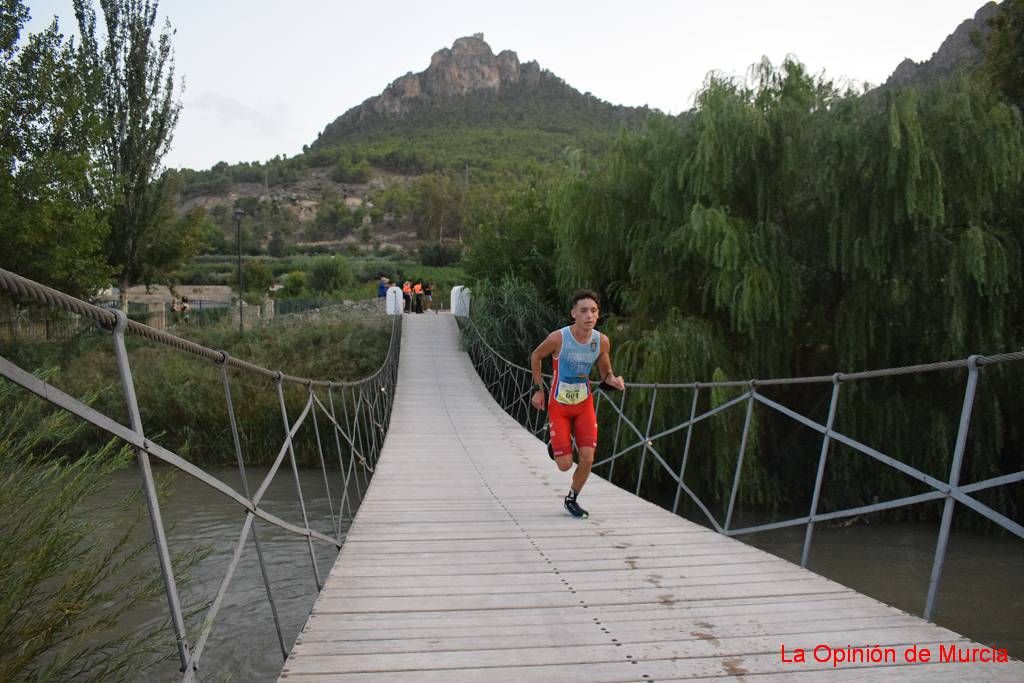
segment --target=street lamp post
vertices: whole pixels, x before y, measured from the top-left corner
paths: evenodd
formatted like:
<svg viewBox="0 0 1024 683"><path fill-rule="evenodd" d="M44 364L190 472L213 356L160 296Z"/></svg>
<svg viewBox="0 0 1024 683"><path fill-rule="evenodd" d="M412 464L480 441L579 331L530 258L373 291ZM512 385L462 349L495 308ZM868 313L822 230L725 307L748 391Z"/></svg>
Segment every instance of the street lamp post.
<svg viewBox="0 0 1024 683"><path fill-rule="evenodd" d="M245 210L238 208L234 208L233 213L236 225L236 238L238 261L238 274L239 330L241 336L243 333L243 295L244 289L242 269L242 256L241 251L240 228L241 219L245 214Z"/></svg>

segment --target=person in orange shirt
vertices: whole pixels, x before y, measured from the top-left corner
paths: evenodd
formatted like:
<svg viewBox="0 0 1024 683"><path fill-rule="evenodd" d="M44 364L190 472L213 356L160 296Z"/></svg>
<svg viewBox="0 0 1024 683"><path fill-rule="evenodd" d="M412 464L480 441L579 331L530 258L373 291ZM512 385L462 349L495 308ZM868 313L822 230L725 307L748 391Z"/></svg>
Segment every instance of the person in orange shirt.
<svg viewBox="0 0 1024 683"><path fill-rule="evenodd" d="M421 281L417 280L413 286L414 304L413 309L415 313L423 313L423 286Z"/></svg>
<svg viewBox="0 0 1024 683"><path fill-rule="evenodd" d="M404 303L404 312L411 312L412 296L412 287L411 282L407 280L403 283L402 287Z"/></svg>

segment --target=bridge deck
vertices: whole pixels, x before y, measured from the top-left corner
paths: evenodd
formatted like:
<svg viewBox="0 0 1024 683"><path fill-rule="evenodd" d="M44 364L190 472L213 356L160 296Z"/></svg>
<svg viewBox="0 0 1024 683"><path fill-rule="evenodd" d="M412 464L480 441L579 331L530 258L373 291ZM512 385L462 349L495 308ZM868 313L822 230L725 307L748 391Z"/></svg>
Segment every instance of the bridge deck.
<svg viewBox="0 0 1024 683"><path fill-rule="evenodd" d="M679 518L593 476L580 499L593 515L587 521L569 517L560 506L570 478L548 460L544 446L506 415L490 398L458 344L456 324L449 315L406 316L398 388L391 426L378 469L339 558L283 670L282 679L347 681L372 678L393 681L642 681L751 675L817 680L827 671L836 680L1024 680L1024 664L905 664L903 654L909 644L929 645L938 659L938 644L974 645L957 634L928 623L773 556ZM900 665L864 670L864 663L837 668L814 661L811 651L818 644L894 647ZM807 649L807 663L781 662L780 647Z"/></svg>

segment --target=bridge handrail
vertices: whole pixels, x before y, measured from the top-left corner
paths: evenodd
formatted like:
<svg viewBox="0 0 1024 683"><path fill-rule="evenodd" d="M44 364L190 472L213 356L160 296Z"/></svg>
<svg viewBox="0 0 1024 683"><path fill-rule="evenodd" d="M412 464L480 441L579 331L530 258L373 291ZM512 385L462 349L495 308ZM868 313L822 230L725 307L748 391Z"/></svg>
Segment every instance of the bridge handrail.
<svg viewBox="0 0 1024 683"><path fill-rule="evenodd" d="M624 413L625 392L617 403L602 389L595 390L597 410L605 401L617 415L611 455L594 463L594 467L609 464L608 480L612 478L615 460L632 452L641 454L634 494L639 495L648 453L677 485L672 511L676 514L683 493L700 510L714 530L728 537L802 525L806 527L800 566L807 566L815 523L943 499L945 503L923 616L931 620L942 573L955 503L961 503L1016 536L1024 539L1024 526L998 512L968 494L1024 481L1024 470L964 485L959 480L981 366L1024 361L1024 350L987 356L973 355L965 359L825 376L676 383L626 383L627 391L648 390L651 396L644 429ZM931 372L956 369L969 370L948 480L943 481L834 429L841 383ZM776 522L736 529L731 528L754 403L765 406L823 435L809 514ZM817 512L828 453L833 440L929 486L932 492L825 513ZM740 404L747 408L736 460L736 466L724 524L719 521L706 504L685 482L693 425ZM489 344L476 324L470 317L458 318L468 341L468 351L482 380L504 409L540 439L547 426L541 411L531 410L532 371L507 359ZM759 387L814 384L831 383L832 392L827 421L822 424L757 392ZM651 433L659 390L691 390L694 394L688 419L657 433ZM656 440L685 429L686 436L678 474L656 447ZM700 392L716 388L747 388L744 393L697 415ZM618 449L623 427L637 439Z"/></svg>
<svg viewBox="0 0 1024 683"><path fill-rule="evenodd" d="M401 339L401 317L394 317L387 353L381 366L369 376L353 381L319 380L294 376L234 358L225 351L213 349L127 319L122 311L100 307L0 268L0 291L94 320L112 336L120 382L128 410L130 426L126 426L0 356L0 375L135 448L139 465L184 681L194 680L202 654L250 533L253 537L263 581L283 658L289 656L254 521L257 517L288 532L305 537L317 590L323 588L312 544L313 539L341 548L341 526L347 509L350 520L362 500L386 433L392 407ZM145 436L124 338L126 332L208 360L219 370L242 486L241 492ZM195 641L190 648L149 458L157 458L239 504L246 512L240 536L227 570ZM254 495L250 493L227 368L234 368L273 381L284 429L284 440L269 470ZM310 528L295 457L294 440L301 427L312 421L334 537ZM286 457L290 458L303 525L292 524L260 507L261 499ZM331 494L317 414L322 414L333 432L343 488L337 518ZM285 382L305 386L307 396L299 417L291 425L282 389ZM340 391L342 413L335 410L334 391ZM360 498L354 504L349 498L350 482ZM340 439L345 438L349 456L346 464ZM325 390L326 403L316 392Z"/></svg>

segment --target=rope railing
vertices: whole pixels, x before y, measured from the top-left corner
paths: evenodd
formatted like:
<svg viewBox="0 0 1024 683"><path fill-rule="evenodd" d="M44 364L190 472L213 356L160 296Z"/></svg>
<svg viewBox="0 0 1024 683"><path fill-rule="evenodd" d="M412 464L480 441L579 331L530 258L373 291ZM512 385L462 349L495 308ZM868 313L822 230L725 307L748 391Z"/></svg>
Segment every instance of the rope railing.
<svg viewBox="0 0 1024 683"><path fill-rule="evenodd" d="M988 356L974 355L964 359L869 371L805 377L677 383L629 383L618 399L599 388L595 391L595 410L607 404L614 413L615 426L609 454L594 463L594 468L607 465L609 482L613 478L615 462L627 456L639 457L634 494L639 495L649 459L676 484L671 511L677 514L683 497L692 503L712 529L729 537L799 526L805 527L800 566L807 567L815 524L937 500L945 500L923 613L931 621L943 570L955 503L960 503L1017 537L1024 538L1024 526L978 500L973 494L1024 481L1024 470L961 486L960 479L981 367L1024 361L1024 350ZM942 481L835 428L841 385L863 380L946 371L966 368L967 376L948 478ZM818 433L821 438L808 514L779 521L735 528L733 522L755 403ZM818 510L830 447L840 443L858 454L889 467L932 489L925 493L823 513ZM732 409L744 411L743 426L736 449L735 468L724 520L718 519L709 506L686 482L687 467L699 456L692 449L694 426ZM503 409L541 440L547 428L543 412L531 409L532 371L502 356L489 344L470 317L459 317L467 351L482 381ZM823 423L764 395L758 388L806 385L831 384L827 416ZM688 417L669 427L652 432L659 393L692 391ZM714 389L744 389L741 394L699 413L701 399ZM685 431L682 453L670 458L660 445L667 437ZM626 395L638 392L650 395L633 414L627 414ZM668 463L678 457L677 467Z"/></svg>
<svg viewBox="0 0 1024 683"><path fill-rule="evenodd" d="M64 310L92 320L111 335L121 388L128 411L128 427L0 356L0 376L135 448L184 682L194 680L216 619L251 534L282 657L287 660L288 652L255 520L259 519L286 532L305 539L317 592L323 587L313 546L313 541L341 549L343 522L350 521L361 503L381 451L391 414L396 382L401 336L401 317L394 317L385 361L372 375L356 381L331 381L299 377L262 367L128 319L122 312L96 306L0 268L0 291L48 307ZM145 435L125 341L126 332L198 357L216 367L223 392L241 484L240 492ZM187 632L152 470L151 457L171 466L238 504L246 513L231 560L194 639ZM228 370L245 373L269 382L275 391L283 429L283 441L267 474L251 493ZM318 463L322 473L332 532L331 536L311 528L297 465L295 443L300 431L312 425ZM261 501L287 458L294 478L302 525L289 522L261 507ZM327 465L331 445L321 434L320 419L333 437L341 495L336 508ZM305 388L305 400L299 415L290 417L284 394L285 383Z"/></svg>

